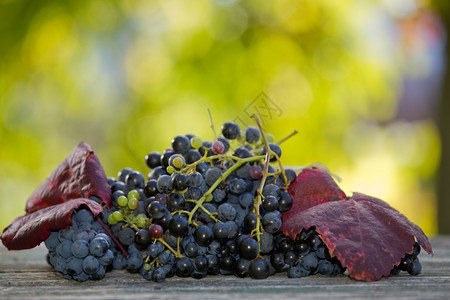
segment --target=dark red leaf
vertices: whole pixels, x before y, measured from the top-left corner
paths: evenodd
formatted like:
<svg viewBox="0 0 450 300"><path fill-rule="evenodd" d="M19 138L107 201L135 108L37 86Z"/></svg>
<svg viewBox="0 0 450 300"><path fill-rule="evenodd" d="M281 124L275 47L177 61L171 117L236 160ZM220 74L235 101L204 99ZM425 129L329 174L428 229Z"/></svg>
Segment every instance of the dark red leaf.
<svg viewBox="0 0 450 300"><path fill-rule="evenodd" d="M101 198L109 208L110 204L111 191L104 171L97 157L94 153L91 147L86 143L82 142L73 149L73 150L52 172L41 185L39 185L27 201L26 208L27 213L29 213L76 198L88 198L93 195Z"/></svg>
<svg viewBox="0 0 450 300"><path fill-rule="evenodd" d="M288 191L293 200L293 207L282 215L284 219L288 219L298 213L318 204L345 199L346 195L338 186L328 172L315 168L307 168L300 172L293 183L289 187Z"/></svg>
<svg viewBox="0 0 450 300"><path fill-rule="evenodd" d="M101 205L92 200L84 198L77 198L33 212L17 218L7 227L4 230L2 236L2 243L10 250L16 250L29 249L38 245L48 237L52 230L58 230L67 227L71 222L71 218L73 210L81 206L85 206L96 216L103 210Z"/></svg>
<svg viewBox="0 0 450 300"><path fill-rule="evenodd" d="M285 218L282 231L293 239L304 228L314 226L328 248L332 256L336 256L343 266L347 268L350 277L359 280L374 281L389 275L393 266L398 264L405 253L412 253L415 240L431 255L432 250L428 239L420 228L411 222L403 215L382 200L359 193L355 193L350 199L323 203L297 213L289 218Z"/></svg>

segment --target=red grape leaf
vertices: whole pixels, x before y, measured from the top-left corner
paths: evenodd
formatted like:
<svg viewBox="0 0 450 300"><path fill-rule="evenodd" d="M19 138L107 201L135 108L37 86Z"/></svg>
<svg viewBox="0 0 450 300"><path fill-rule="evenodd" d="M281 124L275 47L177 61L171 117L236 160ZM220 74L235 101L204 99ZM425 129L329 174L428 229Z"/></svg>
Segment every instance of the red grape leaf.
<svg viewBox="0 0 450 300"><path fill-rule="evenodd" d="M320 204L299 212L284 221L282 229L285 234L294 239L301 230L314 226L329 250L331 256L336 256L343 266L347 268L350 277L359 280L373 281L378 280L383 276L388 277L393 266L398 264L405 253L412 253L415 240L431 255L432 250L428 239L420 228L411 222L403 215L382 200L359 193L355 193L350 199L329 202Z"/></svg>
<svg viewBox="0 0 450 300"><path fill-rule="evenodd" d="M85 206L96 216L104 210L101 205L92 200L84 198L78 198L69 200L63 203L44 208L34 212L18 217L7 227L4 230L1 238L4 245L10 250L16 250L29 249L38 245L43 241L48 238L52 230L58 230L66 227L70 224L73 210L81 206Z"/></svg>
<svg viewBox="0 0 450 300"><path fill-rule="evenodd" d="M26 212L29 213L76 198L88 198L91 196L99 196L109 208L110 204L111 191L104 171L97 157L91 147L87 143L81 142L73 150L52 172L43 183L39 185L33 193L28 199L26 205Z"/></svg>
<svg viewBox="0 0 450 300"><path fill-rule="evenodd" d="M291 196L293 201L293 205L291 209L283 213L283 218L288 219L292 216L294 216L298 213L318 204L333 201L344 200L346 197L345 193L340 189L328 172L317 168L306 168L299 173L294 182L290 184L288 192Z"/></svg>

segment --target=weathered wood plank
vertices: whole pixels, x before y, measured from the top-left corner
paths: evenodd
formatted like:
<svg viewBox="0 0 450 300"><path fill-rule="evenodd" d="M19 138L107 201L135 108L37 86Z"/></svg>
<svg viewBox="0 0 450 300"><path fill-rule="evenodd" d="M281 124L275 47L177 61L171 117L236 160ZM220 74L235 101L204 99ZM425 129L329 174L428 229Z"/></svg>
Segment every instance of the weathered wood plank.
<svg viewBox="0 0 450 300"><path fill-rule="evenodd" d="M450 236L441 236L431 239L435 255L431 257L421 252L420 259L423 265L423 272L419 276L399 275L369 283L352 280L345 276L330 277L318 275L300 279L288 279L285 274L279 274L264 280L241 279L233 276L209 276L200 280L189 278L171 278L162 283L156 283L144 280L139 274L132 274L126 271L114 271L107 273L106 277L99 281L91 281L80 283L64 279L47 264L45 259L46 251L45 247L41 246L31 250L21 251L7 251L4 247L0 247L0 299L19 299L32 297L38 299L71 299L79 297L97 299L143 299L147 298L170 299L221 299L238 298L257 299L276 298L280 299L301 298L330 298L338 299L375 297L380 298L392 297L414 299L448 299L450 292Z"/></svg>

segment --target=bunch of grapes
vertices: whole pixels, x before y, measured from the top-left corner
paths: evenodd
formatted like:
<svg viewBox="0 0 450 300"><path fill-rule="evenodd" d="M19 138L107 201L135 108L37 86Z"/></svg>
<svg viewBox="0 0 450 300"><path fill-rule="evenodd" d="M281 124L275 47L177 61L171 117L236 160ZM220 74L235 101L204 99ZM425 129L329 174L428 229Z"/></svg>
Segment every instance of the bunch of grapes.
<svg viewBox="0 0 450 300"><path fill-rule="evenodd" d="M45 244L49 251L47 258L49 263L59 272L63 274L65 278L80 281L85 281L89 279L99 280L105 276L107 269L110 269L115 257L116 247L107 233L99 221L95 219L89 210L81 209L73 213L71 227L52 232L45 242Z"/></svg>
<svg viewBox="0 0 450 300"><path fill-rule="evenodd" d="M282 214L292 207L292 198L286 190L296 177L295 170L284 168L280 160L282 150L271 134L265 134L257 120L258 127L249 126L242 131L235 122L227 122L221 128L222 135L208 142L193 134L179 135L173 138L171 147L162 152L151 152L144 159L150 170L146 179L141 172L128 168L119 171L116 178L107 178L112 191L111 210L105 209L100 218L94 219L88 211L80 210L74 213L71 228L52 233L46 242L50 263L67 278L83 281L89 279L101 279L108 269L126 269L132 272L139 272L145 279L160 282L171 276L190 277L198 279L217 274L263 279L278 272L285 272L291 279L316 274L333 275L342 274L345 270L335 256L331 257L326 246L313 227L300 233L294 240L281 234ZM418 261L416 256L405 257L400 266L393 269L393 274L400 270L413 270L417 273L418 265L409 261Z"/></svg>

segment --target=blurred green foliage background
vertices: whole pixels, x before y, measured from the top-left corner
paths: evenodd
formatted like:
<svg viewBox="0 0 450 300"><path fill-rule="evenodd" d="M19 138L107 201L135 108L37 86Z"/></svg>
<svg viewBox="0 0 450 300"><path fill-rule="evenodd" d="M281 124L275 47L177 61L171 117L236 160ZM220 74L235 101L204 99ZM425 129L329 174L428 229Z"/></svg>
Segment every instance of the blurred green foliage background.
<svg viewBox="0 0 450 300"><path fill-rule="evenodd" d="M432 88L439 79L439 58L444 38L438 19L426 2L407 0L396 1L272 0L259 1L215 0L188 1L178 0L148 1L72 0L0 1L0 228L4 228L16 217L23 214L26 200L33 190L81 140L91 144L109 176L115 176L121 168L128 166L147 174L144 157L148 152L168 148L172 139L176 134L195 133L205 140L213 138L207 111L209 106L216 126L233 119L241 125L253 125L249 113L260 113L266 131L281 139L296 128L300 133L284 143L282 159L285 165L305 165L318 161L327 165L331 171L342 178L341 185L346 192L361 191L384 199L424 229L427 234L436 234L436 202L434 179L440 159L440 141L433 113L436 101ZM420 107L412 105L417 85L427 92L419 99Z"/></svg>

